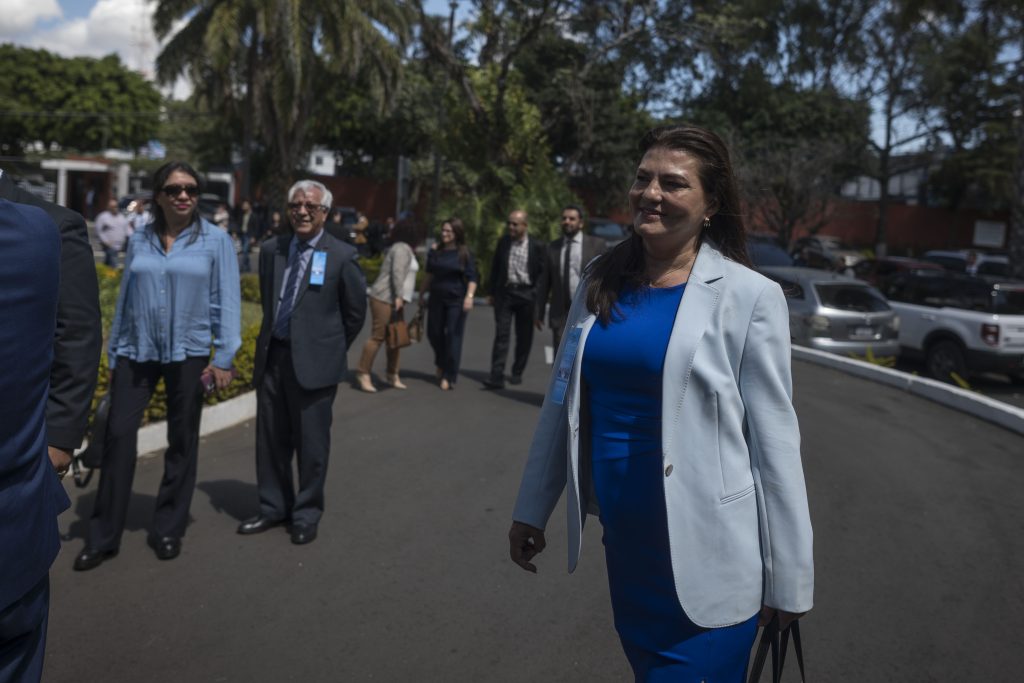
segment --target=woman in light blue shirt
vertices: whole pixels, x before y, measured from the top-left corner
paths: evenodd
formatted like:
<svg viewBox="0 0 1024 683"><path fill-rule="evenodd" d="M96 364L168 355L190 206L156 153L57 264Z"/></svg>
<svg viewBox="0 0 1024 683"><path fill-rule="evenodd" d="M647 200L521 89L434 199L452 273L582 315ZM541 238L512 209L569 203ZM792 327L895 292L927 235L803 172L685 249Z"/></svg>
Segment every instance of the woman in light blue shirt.
<svg viewBox="0 0 1024 683"><path fill-rule="evenodd" d="M161 560L178 556L196 480L200 418L204 388L224 388L231 382L233 357L240 346L240 289L237 259L229 235L200 217L197 208L201 185L199 174L184 162L170 162L154 173L154 220L129 240L123 279L109 338L108 356L111 369L110 408L100 481L86 545L75 560L75 570L90 570L118 552L130 496L137 453L137 433L145 409L161 376L166 384L168 450L148 542Z"/></svg>

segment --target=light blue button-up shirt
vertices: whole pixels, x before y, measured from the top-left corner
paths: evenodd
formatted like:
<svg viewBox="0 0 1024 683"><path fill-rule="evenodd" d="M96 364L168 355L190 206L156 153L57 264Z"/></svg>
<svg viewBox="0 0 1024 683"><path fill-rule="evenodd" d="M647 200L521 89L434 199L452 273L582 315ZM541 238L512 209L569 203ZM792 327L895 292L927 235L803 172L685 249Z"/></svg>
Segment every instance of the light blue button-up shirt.
<svg viewBox="0 0 1024 683"><path fill-rule="evenodd" d="M129 241L124 272L109 341L108 358L113 368L116 356L140 362L155 361L166 363L182 361L189 357L208 356L213 346L213 366L224 369L231 368L234 355L240 346L240 284L237 258L229 234L202 219L194 239L195 223L178 235L169 252L165 252L151 226L133 234Z"/></svg>

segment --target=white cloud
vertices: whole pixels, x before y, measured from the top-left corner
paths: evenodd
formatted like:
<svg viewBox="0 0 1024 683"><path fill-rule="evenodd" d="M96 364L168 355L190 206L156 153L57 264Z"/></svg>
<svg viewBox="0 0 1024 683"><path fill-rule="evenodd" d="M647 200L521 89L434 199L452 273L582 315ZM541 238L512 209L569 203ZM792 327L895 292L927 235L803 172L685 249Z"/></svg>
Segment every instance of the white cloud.
<svg viewBox="0 0 1024 683"><path fill-rule="evenodd" d="M38 22L53 19L60 19L63 15L61 9L56 0L0 0L0 27L0 39L15 40L20 36L33 29Z"/></svg>
<svg viewBox="0 0 1024 683"><path fill-rule="evenodd" d="M0 40L8 40L27 47L40 48L68 57L78 56L101 57L114 53L118 54L123 64L153 80L155 76L155 61L161 46L152 29L152 17L156 3L151 0L98 0L86 16L65 20L56 0L0 0ZM187 97L192 91L191 83L180 77L171 89L171 96L180 99ZM17 30L13 29L10 17L17 17ZM38 28L37 23L44 20L49 24ZM186 22L178 21L175 30Z"/></svg>
<svg viewBox="0 0 1024 683"><path fill-rule="evenodd" d="M153 69L153 61L158 51L158 44L152 29L152 15L155 5L145 0L98 0L87 17L74 19L33 33L28 39L20 42L33 47L43 48L65 56L83 56L100 57L115 51L127 66L151 76Z"/></svg>

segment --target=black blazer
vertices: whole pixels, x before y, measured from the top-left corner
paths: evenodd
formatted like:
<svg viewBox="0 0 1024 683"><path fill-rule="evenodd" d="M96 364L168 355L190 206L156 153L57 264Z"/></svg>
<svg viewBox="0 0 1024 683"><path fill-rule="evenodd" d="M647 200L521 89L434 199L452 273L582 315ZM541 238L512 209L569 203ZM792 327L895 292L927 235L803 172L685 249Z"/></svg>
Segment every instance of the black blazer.
<svg viewBox="0 0 1024 683"><path fill-rule="evenodd" d="M86 430L89 409L95 388L102 343L102 332L95 262L84 219L74 211L43 200L16 186L6 172L0 175L0 198L41 208L58 227L60 234L60 282L53 359L50 371L50 384L46 411L47 441L49 445L72 450L80 445Z"/></svg>
<svg viewBox="0 0 1024 683"><path fill-rule="evenodd" d="M324 284L317 287L309 284L311 267L307 268L299 287L290 323L290 348L296 376L301 387L310 391L340 383L347 373L346 354L363 325L367 308L366 279L356 260L358 255L356 249L324 232L315 248L315 252L325 252L327 256ZM259 387L264 373L278 297L281 290L291 238L290 234L267 239L260 247L259 273L263 320L257 343L254 365L254 386Z"/></svg>
<svg viewBox="0 0 1024 683"><path fill-rule="evenodd" d="M510 236L506 234L501 237L497 245L493 258L489 281L490 292L492 296L501 296L508 279L508 259L512 241ZM528 235L528 259L527 266L531 284L536 288L544 273L544 243Z"/></svg>
<svg viewBox="0 0 1024 683"><path fill-rule="evenodd" d="M561 251L565 237L561 237L548 244L545 253L545 263L544 274L538 286L537 307L536 320L543 320L546 305L550 294L549 323L551 328L563 328L574 292L567 292L565 284L562 280L562 265ZM603 239L589 235L582 235L581 269L586 267L589 262L605 251L606 245Z"/></svg>

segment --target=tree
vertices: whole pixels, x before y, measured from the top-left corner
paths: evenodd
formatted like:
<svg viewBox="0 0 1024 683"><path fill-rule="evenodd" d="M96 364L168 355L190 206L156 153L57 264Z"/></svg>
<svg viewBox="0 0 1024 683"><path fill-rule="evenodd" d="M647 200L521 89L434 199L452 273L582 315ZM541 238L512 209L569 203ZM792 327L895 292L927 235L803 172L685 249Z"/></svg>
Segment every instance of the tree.
<svg viewBox="0 0 1024 683"><path fill-rule="evenodd" d="M111 147L136 148L151 139L158 130L161 98L157 90L140 75L126 68L115 54L99 59L81 57L65 58L46 51L6 45L0 45L0 108L0 153L20 155L28 145L38 142L49 148L53 146L87 152Z"/></svg>
<svg viewBox="0 0 1024 683"><path fill-rule="evenodd" d="M310 125L325 82L334 79L347 81L362 73L373 88L371 92L385 102L392 96L399 78L402 50L410 32L410 6L399 0L160 0L154 15L154 29L161 39L169 35L176 21L187 19L185 25L172 36L158 56L157 69L161 81L169 82L186 73L197 86L197 92L211 110L242 122L242 129L234 134L246 160L258 142L266 151L274 172L268 177L269 195L278 200L299 169L312 143Z"/></svg>

